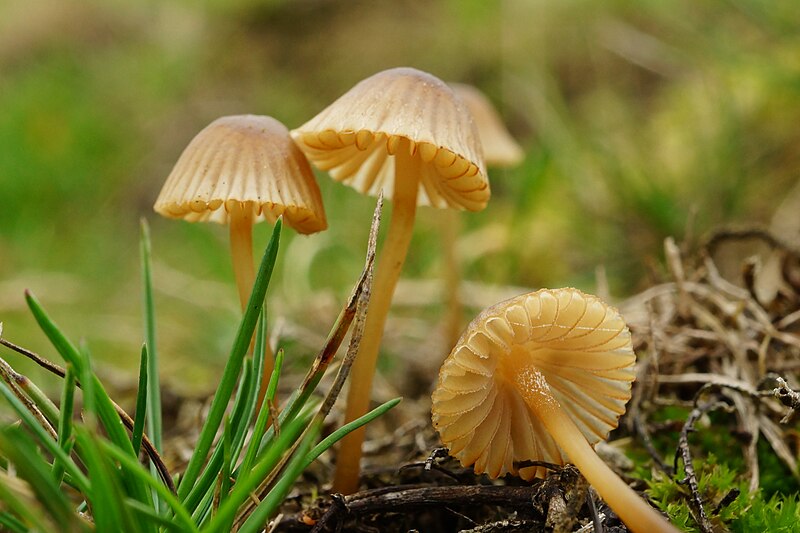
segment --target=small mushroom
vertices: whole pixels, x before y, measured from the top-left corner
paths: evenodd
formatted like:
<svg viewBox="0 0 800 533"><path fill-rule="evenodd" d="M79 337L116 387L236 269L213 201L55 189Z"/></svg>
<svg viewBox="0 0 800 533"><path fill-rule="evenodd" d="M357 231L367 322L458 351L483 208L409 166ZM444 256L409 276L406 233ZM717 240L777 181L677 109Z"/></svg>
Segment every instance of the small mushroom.
<svg viewBox="0 0 800 533"><path fill-rule="evenodd" d="M360 350L353 366L345 419L349 422L366 413L381 339L392 296L410 243L417 204L476 211L484 208L490 196L481 150L470 114L451 88L434 76L411 68L397 68L378 73L362 81L307 123L292 131L292 136L311 161L335 179L373 196L382 191L394 204L387 236L382 247ZM344 440L338 458L334 489L349 494L357 489L363 428L350 433Z"/></svg>
<svg viewBox="0 0 800 533"><path fill-rule="evenodd" d="M327 225L320 192L308 162L292 140L286 127L272 117L251 115L220 117L198 133L183 152L166 181L155 203L154 210L165 217L191 221L210 221L229 225L231 250L234 272L242 308L246 306L255 278L252 244L252 224L262 220L273 222L282 214L286 224L300 233L307 234L324 230ZM268 346L263 373L268 379L274 362Z"/></svg>
<svg viewBox="0 0 800 533"><path fill-rule="evenodd" d="M451 87L462 100L472 115L477 129L480 141L483 147L485 161L488 166L507 167L515 166L521 163L524 157L524 153L522 149L506 128L499 114L485 94L473 86L461 83L448 83Z"/></svg>
<svg viewBox="0 0 800 533"><path fill-rule="evenodd" d="M573 463L612 509L632 531L643 533L676 532L666 519L644 501L597 456L592 446L605 438L616 426L631 395L635 358L628 329L618 312L595 297L571 288L553 290L543 290L515 297L486 309L471 323L442 366L433 396L432 415L434 425L451 454L465 466L474 465L475 473L484 473L493 478L509 473L527 480L546 475L541 466L524 466L524 461L542 461L559 464Z"/></svg>

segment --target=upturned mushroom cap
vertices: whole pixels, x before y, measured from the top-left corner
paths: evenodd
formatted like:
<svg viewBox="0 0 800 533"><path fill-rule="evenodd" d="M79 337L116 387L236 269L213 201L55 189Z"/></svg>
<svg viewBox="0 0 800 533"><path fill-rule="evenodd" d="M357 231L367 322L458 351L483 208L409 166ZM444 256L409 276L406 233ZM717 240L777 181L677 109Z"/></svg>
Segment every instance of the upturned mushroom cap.
<svg viewBox="0 0 800 533"><path fill-rule="evenodd" d="M471 323L442 366L433 396L433 423L451 454L465 466L474 465L475 472L497 477L509 472L528 480L546 475L543 467L519 467L518 463L525 461L541 461L563 464L569 461L525 402L517 384L528 381L519 377L532 369L537 370L546 383L536 382L536 386L548 390L592 445L605 438L616 425L631 395L635 358L628 329L617 311L595 297L570 288L555 290L542 290L516 297L486 309ZM538 391L530 390L522 393L532 395Z"/></svg>
<svg viewBox="0 0 800 533"><path fill-rule="evenodd" d="M308 162L291 138L286 126L271 117L250 115L220 117L198 133L183 152L169 176L157 199L154 207L157 212L169 218L180 218L190 221L209 221L228 224L230 209L238 203L251 207L256 221L267 219L273 221L282 214L286 224L301 233L312 233L326 229L327 225L320 192Z"/></svg>
<svg viewBox="0 0 800 533"><path fill-rule="evenodd" d="M401 137L411 140L411 151L422 159L418 204L443 208L450 207L475 211L483 209L488 201L490 191L478 135L469 112L450 87L436 77L412 68L395 68L378 73L362 81L305 124L292 131L292 135L311 161L322 170L328 171L332 177L363 193L375 196L382 190L388 198L392 195L395 171L392 155L397 151Z"/></svg>
<svg viewBox="0 0 800 533"><path fill-rule="evenodd" d="M473 86L459 83L451 83L449 84L466 105L473 117L484 152L484 157L487 165L504 166L513 166L519 164L524 157L524 152L508 131L494 106L482 92Z"/></svg>

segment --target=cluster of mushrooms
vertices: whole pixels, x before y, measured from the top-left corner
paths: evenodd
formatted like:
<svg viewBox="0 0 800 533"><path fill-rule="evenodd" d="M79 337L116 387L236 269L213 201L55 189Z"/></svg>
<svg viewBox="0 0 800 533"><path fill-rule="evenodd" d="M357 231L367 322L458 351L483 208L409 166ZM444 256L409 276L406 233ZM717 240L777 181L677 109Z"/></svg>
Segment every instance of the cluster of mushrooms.
<svg viewBox="0 0 800 533"><path fill-rule="evenodd" d="M273 221L282 216L285 224L306 235L327 228L321 195L309 163L362 193L376 196L381 192L393 202L390 224L381 249L361 347L352 370L345 417L347 423L367 413L380 344L392 296L406 256L418 205L473 211L483 210L491 196L485 164L514 164L523 154L506 132L483 96L472 88L454 84L450 86L430 74L410 68L394 68L366 78L316 116L292 132L272 117L248 115L221 117L200 132L183 152L155 202L155 210L166 217L228 224L234 272L242 306L246 305L254 279L252 225L261 220ZM573 463L632 531L677 531L598 458L591 447L614 430L629 398L635 360L627 327L617 312L597 299L574 289L540 290L487 308L469 325L442 366L433 396L433 423L453 457L494 478L509 473L528 480L546 475L543 467L517 467L527 462ZM353 432L343 441L338 456L333 490L347 494L357 490L363 430ZM460 329L456 282L448 285L452 334ZM273 371L270 352L263 367L266 377ZM453 214L444 226L458 227Z"/></svg>

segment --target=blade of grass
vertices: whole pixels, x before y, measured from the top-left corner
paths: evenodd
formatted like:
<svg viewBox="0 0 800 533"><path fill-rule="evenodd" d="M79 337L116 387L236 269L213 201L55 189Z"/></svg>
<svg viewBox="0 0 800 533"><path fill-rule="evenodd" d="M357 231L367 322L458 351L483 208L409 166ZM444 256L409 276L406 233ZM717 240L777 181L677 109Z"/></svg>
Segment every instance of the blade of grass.
<svg viewBox="0 0 800 533"><path fill-rule="evenodd" d="M133 515L137 517L137 521L151 524L159 528L159 531L171 531L183 532L187 531L178 524L173 522L171 517L167 517L160 514L152 508L136 500L126 497L125 502L126 507L132 511Z"/></svg>
<svg viewBox="0 0 800 533"><path fill-rule="evenodd" d="M223 440L215 445L208 463L192 489L184 501L186 507L193 510L207 492L213 491L223 465ZM252 360L245 359L239 385L230 418L236 421L236 427L245 426L244 430L246 433L247 422L244 418L243 412L246 406L244 398L248 396L253 383Z"/></svg>
<svg viewBox="0 0 800 533"><path fill-rule="evenodd" d="M148 532L154 529L133 519L130 511L124 503L126 496L121 484L121 476L115 474L116 470L107 460L105 455L100 452L98 444L91 432L81 427L76 427L76 440L89 476L92 481L92 490L86 495L90 504L92 515L97 531L124 531L136 532L141 531L144 525Z"/></svg>
<svg viewBox="0 0 800 533"><path fill-rule="evenodd" d="M9 389L5 383L0 382L0 394L4 396L16 413L34 434L39 442L45 449L65 466L65 470L69 473L74 483L81 492L88 493L90 489L90 483L88 479L75 464L72 460L49 434L42 428L38 422L18 399Z"/></svg>
<svg viewBox="0 0 800 533"><path fill-rule="evenodd" d="M135 458L139 456L133 448L124 424L117 411L117 405L111 400L100 381L91 369L91 359L88 350L80 351L70 342L58 327L50 318L35 297L27 290L25 296L29 307L36 320L52 344L65 360L74 366L79 377L83 392L84 409L89 415L86 420L87 425L91 425L92 413L96 413L104 427L110 440ZM131 490L131 495L144 503L148 503L149 497L146 487L134 478L125 476L125 485Z"/></svg>
<svg viewBox="0 0 800 533"><path fill-rule="evenodd" d="M57 436L55 430L47 418L36 405L20 388L19 384L28 379L18 373L5 361L0 358L0 376L10 390L38 422L42 428L46 430L53 440L57 440Z"/></svg>
<svg viewBox="0 0 800 533"><path fill-rule="evenodd" d="M261 385L267 338L266 308L263 308L259 317L256 334L256 338L252 362L253 374L252 383L248 395L244 397L246 401L241 420L233 419L236 423L232 437L232 454L229 471L233 472L241 454L251 421L254 415L262 385Z"/></svg>
<svg viewBox="0 0 800 533"><path fill-rule="evenodd" d="M58 433L58 443L62 450L68 455L71 451L74 441L72 437L73 429L74 402L77 378L76 377L74 366L68 365L66 369L61 399L61 412L59 420ZM53 476L58 480L63 479L64 466L60 460L56 459L54 463Z"/></svg>
<svg viewBox="0 0 800 533"><path fill-rule="evenodd" d="M23 531L27 532L34 531L52 531L52 524L46 524L42 519L46 514L35 501L27 501L31 498L26 497L23 499L19 493L12 488L12 483L19 484L19 480L10 477L4 473L0 473L0 499L3 503L5 507L16 515L16 518L11 515L17 523L21 522L25 525Z"/></svg>
<svg viewBox="0 0 800 533"><path fill-rule="evenodd" d="M349 433L365 425L394 407L400 402L402 398L395 398L370 411L370 412L338 429L311 449L312 444L319 438L325 416L315 418L294 454L287 464L284 472L264 499L258 504L253 512L245 521L239 532L257 532L262 525L275 514L296 481L307 467L320 455Z"/></svg>
<svg viewBox="0 0 800 533"><path fill-rule="evenodd" d="M238 531L242 533L258 533L264 528L268 520L274 513L283 501L296 480L302 472L305 458L313 444L319 436L319 428L317 426L306 434L297 449L294 456L289 460L286 470L266 496L256 507Z"/></svg>
<svg viewBox="0 0 800 533"><path fill-rule="evenodd" d="M60 482L53 478L49 463L42 458L37 452L37 447L33 440L18 428L11 427L0 433L0 450L7 459L15 465L18 477L26 481L39 501L46 505L42 506L55 524L66 526L69 531L75 524L75 517L70 508L70 503L61 491Z"/></svg>
<svg viewBox="0 0 800 533"><path fill-rule="evenodd" d="M18 374L15 384L23 391L38 408L51 425L55 427L58 425L59 416L58 409L52 401L35 384L35 383L24 375Z"/></svg>
<svg viewBox="0 0 800 533"><path fill-rule="evenodd" d="M238 451L249 427L253 409L251 398L253 390L256 386L257 377L254 372L253 359L247 358L244 363L241 382L233 403L232 412L228 445L229 445L227 467L230 468L231 463L235 463L238 458Z"/></svg>
<svg viewBox="0 0 800 533"><path fill-rule="evenodd" d="M221 502L225 500L230 489L230 474L231 452L231 426L229 417L225 417L224 422L224 427L222 440L223 458L222 467L220 471L217 486L214 495L211 511L211 517L216 512Z"/></svg>
<svg viewBox="0 0 800 533"><path fill-rule="evenodd" d="M174 494L170 492L167 488L148 472L144 468L139 462L131 458L127 453L111 443L106 441L100 441L99 444L102 450L117 461L118 461L121 467L140 479L158 493L159 497L168 505L175 515L175 519L182 524L184 531L196 532L197 528L191 518L187 511Z"/></svg>
<svg viewBox="0 0 800 533"><path fill-rule="evenodd" d="M266 292L276 259L282 222L280 218L276 223L256 277L253 290L241 323L232 349L224 370L219 386L210 406L208 415L202 429L194 451L178 488L179 498L184 499L190 492L206 459L220 424L242 366L243 359L249 347L258 316L263 305Z"/></svg>
<svg viewBox="0 0 800 533"><path fill-rule="evenodd" d="M223 466L220 473L221 477L220 488L220 502L225 500L230 489L230 485L231 471L230 473L232 439L230 419L226 417L224 424L223 441Z"/></svg>
<svg viewBox="0 0 800 533"><path fill-rule="evenodd" d="M284 352L282 349L277 351L274 369L271 375L265 396L251 434L251 439L239 470L241 472L249 472L258 451L270 417L269 404L274 401L276 391L281 372L284 359Z"/></svg>
<svg viewBox="0 0 800 533"><path fill-rule="evenodd" d="M147 346L145 343L141 350L137 397L135 415L133 428L131 436L131 441L133 449L137 451L140 450L144 429L148 400L148 378L147 371L149 363L149 358ZM155 442L153 446L157 446Z"/></svg>
<svg viewBox="0 0 800 533"><path fill-rule="evenodd" d="M402 398L395 398L384 403L357 419L337 429L319 443L307 454L303 468L307 468L312 462L339 440L352 431L372 421L394 407L402 401Z"/></svg>
<svg viewBox="0 0 800 533"><path fill-rule="evenodd" d="M227 500L221 504L215 516L203 530L205 532L221 532L230 530L229 524L233 521L240 506L249 499L251 494L279 462L284 453L303 431L307 424L303 417L298 417L290 422L280 433L275 442L256 463L250 471L241 473Z"/></svg>
<svg viewBox="0 0 800 533"><path fill-rule="evenodd" d="M4 531L8 531L12 533L27 533L29 530L27 526L7 511L0 511L0 526Z"/></svg>
<svg viewBox="0 0 800 533"><path fill-rule="evenodd" d="M151 242L149 228L146 219L141 218L141 232L140 249L143 295L143 302L145 333L145 343L148 354L147 370L146 374L148 386L147 401L147 432L156 450L160 452L162 448L162 417L159 374L158 369L158 356L156 344L156 326L151 263Z"/></svg>

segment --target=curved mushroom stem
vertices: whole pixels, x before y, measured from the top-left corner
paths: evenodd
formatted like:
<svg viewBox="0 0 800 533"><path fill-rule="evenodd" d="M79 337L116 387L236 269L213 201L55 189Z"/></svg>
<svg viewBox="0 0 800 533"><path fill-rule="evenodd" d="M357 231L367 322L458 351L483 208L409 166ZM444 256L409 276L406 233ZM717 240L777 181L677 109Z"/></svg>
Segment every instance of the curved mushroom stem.
<svg viewBox="0 0 800 533"><path fill-rule="evenodd" d="M392 215L387 235L382 246L381 256L376 273L359 352L352 367L345 416L345 424L367 413L371 397L372 382L385 323L397 281L403 266L410 241L415 217L420 169L420 159L411 154L412 144L404 137L398 147L395 156L395 173ZM357 490L362 446L365 431L363 427L350 433L343 439L338 455L333 490L343 494L351 494Z"/></svg>
<svg viewBox="0 0 800 533"><path fill-rule="evenodd" d="M234 273L242 310L246 309L255 281L255 271L252 247L252 228L254 220L252 205L248 202L236 202L235 206L229 211L230 242ZM265 345L265 352L262 376L262 389L266 391L266 387L273 370L273 355L267 338Z"/></svg>
<svg viewBox="0 0 800 533"><path fill-rule="evenodd" d="M671 525L659 512L649 505L621 479L598 456L569 416L564 413L559 403L552 395L544 377L538 370L528 367L522 369L516 376L517 386L529 408L542 423L559 446L609 506L622 520L630 530L636 533L678 533L678 529Z"/></svg>

